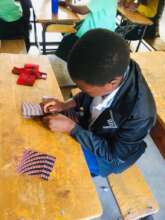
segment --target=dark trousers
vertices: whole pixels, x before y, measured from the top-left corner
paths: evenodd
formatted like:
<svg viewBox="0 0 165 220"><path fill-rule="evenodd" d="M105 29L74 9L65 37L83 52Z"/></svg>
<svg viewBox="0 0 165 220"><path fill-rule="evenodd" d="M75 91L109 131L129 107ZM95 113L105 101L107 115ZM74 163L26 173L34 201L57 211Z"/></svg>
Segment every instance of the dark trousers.
<svg viewBox="0 0 165 220"><path fill-rule="evenodd" d="M88 148L84 148L82 149L85 157L88 168L91 174L91 176L100 176L98 175L105 177L107 176L115 173L116 174L121 173L127 169L135 163L143 153L144 153L145 149L144 147L141 147L136 153L130 156L128 160L124 161L121 162L120 160L116 159L115 159L110 162L108 162L102 159L98 159ZM97 161L100 160L99 165L100 163L100 168ZM101 171L104 170L104 172ZM105 171L106 169L106 173Z"/></svg>
<svg viewBox="0 0 165 220"><path fill-rule="evenodd" d="M74 33L72 34L68 34L64 36L59 46L59 47L56 52L56 55L65 61L67 61L69 54L71 50L74 45L78 40L79 39Z"/></svg>
<svg viewBox="0 0 165 220"><path fill-rule="evenodd" d="M117 158L115 158L110 161L106 161L106 160L96 156L87 148L82 148L86 162L88 166L88 168L91 174L91 176L100 176L98 175L105 177L114 173L117 174L117 173L121 173L127 169L135 163L144 152L146 147L146 144L142 142L141 145L139 143L139 148L136 153L132 153L125 162ZM62 113L66 116L70 118L77 123L79 123L81 126L81 113L74 110L76 109L73 108Z"/></svg>
<svg viewBox="0 0 165 220"><path fill-rule="evenodd" d="M29 32L29 25L30 13L31 1L29 0L20 0L20 1L22 8L23 12L23 16L18 20L13 22L7 22L1 19L0 20L0 39L3 40L9 40L23 38L25 41L27 51L28 51L30 47Z"/></svg>

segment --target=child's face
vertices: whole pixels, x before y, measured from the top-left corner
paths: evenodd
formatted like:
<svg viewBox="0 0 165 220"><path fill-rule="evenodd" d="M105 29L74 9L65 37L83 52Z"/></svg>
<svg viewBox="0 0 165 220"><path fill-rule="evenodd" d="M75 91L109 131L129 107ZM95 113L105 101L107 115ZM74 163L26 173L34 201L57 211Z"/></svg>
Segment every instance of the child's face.
<svg viewBox="0 0 165 220"><path fill-rule="evenodd" d="M75 80L75 82L80 89L84 92L91 96L91 97L102 96L103 96L112 92L113 91L121 84L122 80L122 75L121 77L117 77L113 80L111 82L107 83L104 85L94 85L88 84L85 82L81 80Z"/></svg>

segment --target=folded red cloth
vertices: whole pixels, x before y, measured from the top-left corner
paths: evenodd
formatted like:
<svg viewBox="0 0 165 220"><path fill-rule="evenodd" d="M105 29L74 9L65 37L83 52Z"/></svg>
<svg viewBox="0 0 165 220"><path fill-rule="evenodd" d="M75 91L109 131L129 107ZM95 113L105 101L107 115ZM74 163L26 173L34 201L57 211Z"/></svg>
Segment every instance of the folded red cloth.
<svg viewBox="0 0 165 220"><path fill-rule="evenodd" d="M27 72L26 70L22 72L19 76L17 80L17 84L22 85L33 86L34 83L36 79L36 76L28 73Z"/></svg>
<svg viewBox="0 0 165 220"><path fill-rule="evenodd" d="M25 64L24 67L26 69L32 69L38 71L39 71L39 65L33 64Z"/></svg>
<svg viewBox="0 0 165 220"><path fill-rule="evenodd" d="M15 68L12 69L12 73L15 74L19 75L20 73L24 71L24 68L13 67Z"/></svg>
<svg viewBox="0 0 165 220"><path fill-rule="evenodd" d="M36 79L44 79L44 81L47 77L47 74L39 71L39 65L33 64L25 64L23 68L15 67L12 69L12 73L15 74L19 75L19 77L17 81L17 84L24 85L33 86L34 83Z"/></svg>

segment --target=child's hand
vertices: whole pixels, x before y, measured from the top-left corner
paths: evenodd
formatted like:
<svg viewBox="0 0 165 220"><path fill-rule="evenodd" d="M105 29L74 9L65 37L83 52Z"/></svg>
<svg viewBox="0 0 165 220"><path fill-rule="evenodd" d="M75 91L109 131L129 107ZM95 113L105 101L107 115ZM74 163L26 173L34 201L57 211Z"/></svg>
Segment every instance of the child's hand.
<svg viewBox="0 0 165 220"><path fill-rule="evenodd" d="M63 0L59 0L61 1L58 1L59 6L67 7L67 5L65 1Z"/></svg>
<svg viewBox="0 0 165 220"><path fill-rule="evenodd" d="M119 6L125 6L125 0L120 0L118 3Z"/></svg>
<svg viewBox="0 0 165 220"><path fill-rule="evenodd" d="M133 12L137 10L137 7L140 5L138 3L130 2L129 3L125 3L125 8L129 10L129 11L133 11Z"/></svg>
<svg viewBox="0 0 165 220"><path fill-rule="evenodd" d="M53 98L49 99L48 99L42 102L41 105L44 112L45 113L51 113L60 112L64 110L64 108L65 104L57 99Z"/></svg>
<svg viewBox="0 0 165 220"><path fill-rule="evenodd" d="M75 126L77 124L69 118L61 114L57 114L57 115L46 116L43 118L43 122L46 127L47 127L53 132L65 132L70 134L70 133Z"/></svg>

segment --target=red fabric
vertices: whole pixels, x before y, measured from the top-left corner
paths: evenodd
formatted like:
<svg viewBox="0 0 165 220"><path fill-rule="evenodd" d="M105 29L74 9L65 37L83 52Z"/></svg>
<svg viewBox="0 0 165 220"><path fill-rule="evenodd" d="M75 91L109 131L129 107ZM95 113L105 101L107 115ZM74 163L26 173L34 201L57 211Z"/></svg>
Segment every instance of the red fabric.
<svg viewBox="0 0 165 220"><path fill-rule="evenodd" d="M39 71L39 65L33 64L25 64L24 67L26 69L32 69L38 71Z"/></svg>
<svg viewBox="0 0 165 220"><path fill-rule="evenodd" d="M24 85L33 86L34 83L36 79L41 79L45 80L47 78L47 74L39 71L39 65L33 64L25 64L23 68L14 67L12 70L12 73L15 74L19 75L19 77L17 81L17 84Z"/></svg>
<svg viewBox="0 0 165 220"><path fill-rule="evenodd" d="M33 86L34 83L36 79L36 76L31 74L27 73L27 71L25 71L21 73L18 78L17 83L17 84L22 85Z"/></svg>
<svg viewBox="0 0 165 220"><path fill-rule="evenodd" d="M12 69L12 73L15 74L19 75L23 70L24 72L24 68L13 67L15 68Z"/></svg>

